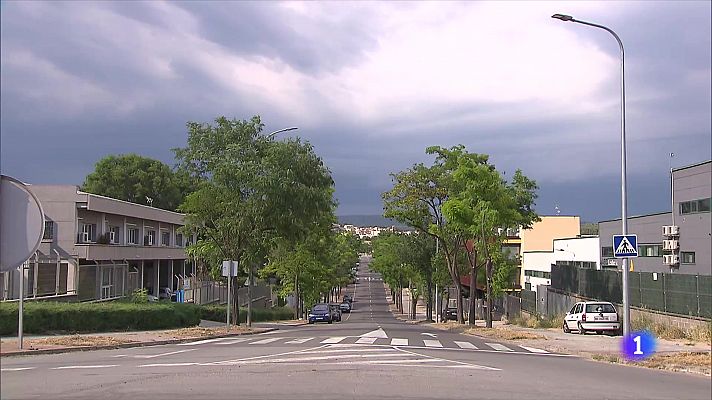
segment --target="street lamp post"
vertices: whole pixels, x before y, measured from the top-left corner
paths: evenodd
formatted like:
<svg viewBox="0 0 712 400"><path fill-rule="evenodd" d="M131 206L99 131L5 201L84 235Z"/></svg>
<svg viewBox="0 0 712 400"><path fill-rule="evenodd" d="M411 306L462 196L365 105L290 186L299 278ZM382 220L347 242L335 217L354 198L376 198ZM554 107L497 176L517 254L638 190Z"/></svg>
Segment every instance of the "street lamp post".
<svg viewBox="0 0 712 400"><path fill-rule="evenodd" d="M552 18L567 22L573 22L598 28L605 30L613 36L619 44L621 60L621 204L622 226L622 235L627 235L627 189L626 168L625 109L625 85L624 48L621 40L617 34L609 28L598 24L577 20L568 15L554 14ZM627 258L623 258L622 278L623 316L623 332L624 336L628 336L630 329L630 311L628 283L629 262Z"/></svg>
<svg viewBox="0 0 712 400"><path fill-rule="evenodd" d="M288 131L296 130L299 128L297 127L287 127L289 128L284 128L270 133L266 135L267 138L271 138L277 134L280 133Z"/></svg>

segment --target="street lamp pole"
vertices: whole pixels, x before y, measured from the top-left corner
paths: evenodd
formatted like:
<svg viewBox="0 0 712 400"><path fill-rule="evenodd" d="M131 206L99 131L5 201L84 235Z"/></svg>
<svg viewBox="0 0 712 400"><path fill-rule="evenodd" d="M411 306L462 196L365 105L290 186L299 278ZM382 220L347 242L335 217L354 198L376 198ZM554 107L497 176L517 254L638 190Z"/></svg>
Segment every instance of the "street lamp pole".
<svg viewBox="0 0 712 400"><path fill-rule="evenodd" d="M621 203L622 235L627 235L627 190L626 167L626 141L625 136L626 132L625 113L625 84L624 49L622 41L614 31L607 27L598 24L577 20L568 15L554 14L552 18L568 22L574 22L602 29L611 34L619 44L621 61ZM630 333L630 309L628 284L629 260L626 258L623 259L622 280L623 314L623 333L625 337Z"/></svg>
<svg viewBox="0 0 712 400"><path fill-rule="evenodd" d="M289 128L284 128L270 133L266 135L267 138L271 138L277 134L288 131L296 130L299 128L297 127L287 127Z"/></svg>

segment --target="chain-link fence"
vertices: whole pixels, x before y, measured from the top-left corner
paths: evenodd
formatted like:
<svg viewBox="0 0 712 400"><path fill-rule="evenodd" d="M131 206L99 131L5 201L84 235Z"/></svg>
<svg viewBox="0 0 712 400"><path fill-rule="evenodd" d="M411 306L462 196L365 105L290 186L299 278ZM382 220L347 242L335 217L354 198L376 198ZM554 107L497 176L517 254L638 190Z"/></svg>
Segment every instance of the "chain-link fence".
<svg viewBox="0 0 712 400"><path fill-rule="evenodd" d="M675 314L705 318L712 318L712 276L680 274L638 272L629 272L629 298L631 306ZM620 271L614 271L583 269L567 266L552 266L551 281L551 287L564 292L573 293L586 297L620 304L622 300L622 280Z"/></svg>

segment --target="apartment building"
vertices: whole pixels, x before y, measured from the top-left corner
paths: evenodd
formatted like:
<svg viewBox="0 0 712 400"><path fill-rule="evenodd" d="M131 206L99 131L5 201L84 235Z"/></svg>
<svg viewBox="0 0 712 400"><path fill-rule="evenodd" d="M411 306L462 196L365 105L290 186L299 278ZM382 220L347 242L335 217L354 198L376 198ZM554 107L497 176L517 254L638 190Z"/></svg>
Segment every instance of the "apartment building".
<svg viewBox="0 0 712 400"><path fill-rule="evenodd" d="M82 192L76 186L64 185L29 185L30 189L41 202L46 218L44 238L35 256L31 258L25 271L25 292L27 297L67 297L71 300L101 300L122 297L138 288L146 288L150 294L158 297L161 288L179 289L187 284L189 276L194 272L190 264L186 262L186 238L178 230L183 224L183 214ZM19 296L19 270L0 275L0 294L3 299L13 299Z"/></svg>
<svg viewBox="0 0 712 400"><path fill-rule="evenodd" d="M658 213L628 217L628 233L638 235L638 258L633 259L634 271L643 272L670 272L674 273L708 275L712 274L712 220L710 210L710 202L712 190L712 160L673 169L671 180L672 193L671 202L672 210ZM599 222L600 248L601 264L623 265L613 257L613 236L621 233L621 218Z"/></svg>

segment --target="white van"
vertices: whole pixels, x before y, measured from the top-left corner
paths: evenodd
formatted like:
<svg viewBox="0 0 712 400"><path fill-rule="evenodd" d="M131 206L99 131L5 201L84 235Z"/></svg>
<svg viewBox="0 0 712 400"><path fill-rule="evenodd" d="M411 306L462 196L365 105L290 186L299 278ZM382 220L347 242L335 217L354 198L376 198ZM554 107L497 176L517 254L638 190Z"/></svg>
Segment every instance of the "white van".
<svg viewBox="0 0 712 400"><path fill-rule="evenodd" d="M578 302L568 311L564 319L563 326L563 332L568 333L575 329L580 334L584 334L589 331L595 331L598 335L607 332L614 334L620 334L621 326L621 322L613 304L609 302Z"/></svg>

